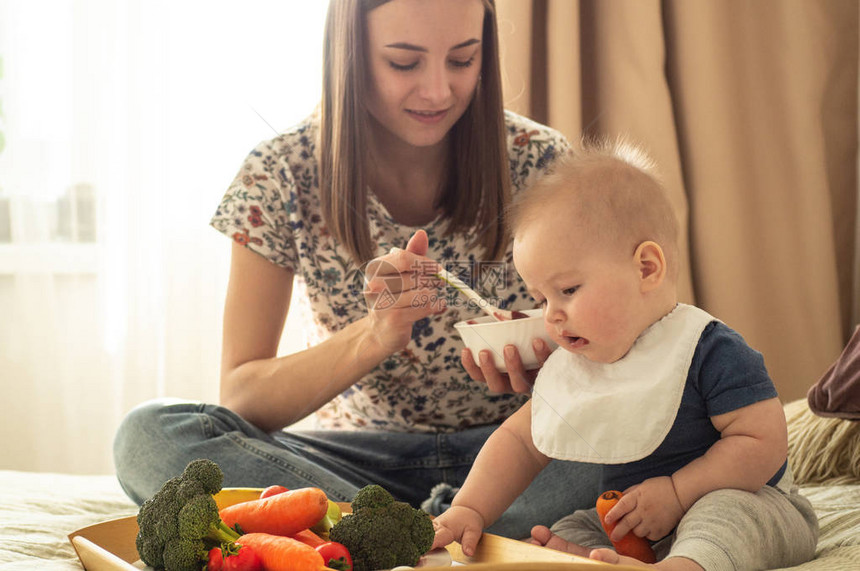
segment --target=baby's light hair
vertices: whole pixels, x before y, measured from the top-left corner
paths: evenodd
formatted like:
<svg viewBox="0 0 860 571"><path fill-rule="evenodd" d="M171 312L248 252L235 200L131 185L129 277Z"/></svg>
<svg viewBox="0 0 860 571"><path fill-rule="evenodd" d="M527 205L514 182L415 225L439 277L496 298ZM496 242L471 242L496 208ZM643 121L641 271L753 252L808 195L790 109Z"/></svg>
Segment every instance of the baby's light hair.
<svg viewBox="0 0 860 571"><path fill-rule="evenodd" d="M507 212L507 220L514 239L531 224L540 221L549 208L569 210L571 230L579 231L597 247L618 247L632 255L638 245L649 240L660 245L666 258L669 277L675 280L678 270L678 243L679 225L667 193L657 172L655 163L643 149L623 137L615 139L583 140L579 148L573 150L570 155L559 158L550 172L529 189L519 194Z"/></svg>
<svg viewBox="0 0 860 571"><path fill-rule="evenodd" d="M660 183L655 161L641 148L623 136L620 136L613 140L605 138L591 140L586 138L582 140L579 148L572 151L573 156L584 163L590 160L596 161L606 159L615 159L627 164L654 178L656 182Z"/></svg>

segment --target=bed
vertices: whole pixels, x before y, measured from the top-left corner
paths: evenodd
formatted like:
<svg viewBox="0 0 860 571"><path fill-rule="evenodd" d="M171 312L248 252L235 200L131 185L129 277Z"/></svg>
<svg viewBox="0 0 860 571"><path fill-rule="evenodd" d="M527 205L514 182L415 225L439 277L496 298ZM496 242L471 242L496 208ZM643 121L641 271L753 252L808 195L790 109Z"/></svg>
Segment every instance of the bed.
<svg viewBox="0 0 860 571"><path fill-rule="evenodd" d="M124 494L112 475L84 476L60 474L0 471L0 566L1 570L34 569L79 571L83 568L68 537L70 533L95 523L136 514L137 508ZM821 532L815 560L791 569L798 571L831 570L860 570L860 423L838 418L825 418L812 413L803 399L785 406L789 427L790 457L798 484L813 504L819 517Z"/></svg>

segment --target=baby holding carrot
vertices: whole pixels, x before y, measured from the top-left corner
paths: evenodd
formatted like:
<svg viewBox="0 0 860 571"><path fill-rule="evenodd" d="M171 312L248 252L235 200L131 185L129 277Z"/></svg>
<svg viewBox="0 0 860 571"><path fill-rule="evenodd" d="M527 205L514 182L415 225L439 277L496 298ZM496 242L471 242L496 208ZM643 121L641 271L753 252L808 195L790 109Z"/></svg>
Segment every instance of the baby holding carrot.
<svg viewBox="0 0 860 571"><path fill-rule="evenodd" d="M586 145L516 201L508 213L514 238L513 261L532 295L543 307L546 330L559 345L540 370L530 400L499 427L488 440L449 509L435 519L435 548L458 540L467 555L473 553L483 529L491 524L553 458L602 464L601 490L624 490L623 498L606 514L606 522L615 526L611 539L618 540L630 532L654 542L658 569L685 570L759 569L797 565L813 557L817 539L817 519L808 501L797 493L787 462L787 431L783 409L760 354L749 347L739 334L699 308L677 302L678 225L669 201L649 159L637 147L623 142ZM536 526L531 533L533 543L611 563L646 565L615 553L594 509L578 510L549 527Z"/></svg>

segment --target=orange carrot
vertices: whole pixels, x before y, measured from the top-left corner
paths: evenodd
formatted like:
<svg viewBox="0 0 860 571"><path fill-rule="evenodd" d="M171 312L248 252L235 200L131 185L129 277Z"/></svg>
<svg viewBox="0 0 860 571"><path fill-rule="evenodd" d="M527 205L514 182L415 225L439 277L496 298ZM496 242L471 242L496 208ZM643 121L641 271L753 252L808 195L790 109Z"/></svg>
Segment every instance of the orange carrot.
<svg viewBox="0 0 860 571"><path fill-rule="evenodd" d="M247 533L239 538L236 543L249 547L258 555L263 565L263 571L321 571L326 569L323 557L313 548L293 538L263 533Z"/></svg>
<svg viewBox="0 0 860 571"><path fill-rule="evenodd" d="M632 557L646 563L656 563L656 555L646 539L635 535L631 530L620 540L616 542L611 540L615 549L618 554ZM605 519L606 514L616 505L623 495L620 491L607 491L600 495L596 503L596 508L601 524L609 537L615 528L617 523L606 524Z"/></svg>
<svg viewBox="0 0 860 571"><path fill-rule="evenodd" d="M305 529L294 534L291 537L311 547L315 548L327 542L327 541L309 529Z"/></svg>
<svg viewBox="0 0 860 571"><path fill-rule="evenodd" d="M224 523L231 527L238 523L244 533L262 532L277 535L289 536L312 526L325 516L329 505L325 492L317 488L308 487L288 491L262 499L251 500L223 508L219 513Z"/></svg>

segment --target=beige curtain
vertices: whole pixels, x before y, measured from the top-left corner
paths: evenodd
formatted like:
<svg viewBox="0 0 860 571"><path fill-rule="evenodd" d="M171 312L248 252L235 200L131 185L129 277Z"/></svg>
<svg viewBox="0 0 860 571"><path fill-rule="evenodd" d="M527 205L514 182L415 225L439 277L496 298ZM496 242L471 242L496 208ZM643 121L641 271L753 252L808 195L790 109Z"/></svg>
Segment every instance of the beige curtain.
<svg viewBox="0 0 860 571"><path fill-rule="evenodd" d="M555 127L575 141L582 135L626 135L645 146L658 162L687 235L681 299L698 304L740 332L762 354L784 402L800 398L838 355L853 326L852 307L856 306L860 284L855 282L858 176L858 2L852 0L498 0L507 107Z"/></svg>

